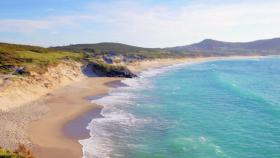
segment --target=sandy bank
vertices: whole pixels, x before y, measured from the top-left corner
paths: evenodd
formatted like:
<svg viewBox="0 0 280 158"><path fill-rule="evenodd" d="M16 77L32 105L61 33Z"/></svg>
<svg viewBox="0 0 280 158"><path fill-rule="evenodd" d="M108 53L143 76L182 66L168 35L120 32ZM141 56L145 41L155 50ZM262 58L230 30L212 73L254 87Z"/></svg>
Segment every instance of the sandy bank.
<svg viewBox="0 0 280 158"><path fill-rule="evenodd" d="M22 77L13 75L0 76L0 110L4 111L8 111L15 108L19 107L25 104L30 104L30 102L35 101L39 99L43 96L52 91L60 87L62 87L85 78L81 70L82 64L74 62L66 62L66 61L54 66L50 66L44 74L40 74L33 72L31 72L30 76L26 77Z"/></svg>
<svg viewBox="0 0 280 158"><path fill-rule="evenodd" d="M72 158L82 157L82 150L81 146L76 139L70 138L65 135L63 131L63 128L66 123L76 118L82 114L94 108L100 108L100 106L92 104L85 98L93 95L98 95L106 93L110 88L104 84L112 81L121 80L118 78L88 78L81 81L65 87L56 90L47 96L45 100L46 105L50 108L49 112L40 119L29 124L26 129L31 141L35 146L35 153L37 157L43 158L58 157L63 157Z"/></svg>

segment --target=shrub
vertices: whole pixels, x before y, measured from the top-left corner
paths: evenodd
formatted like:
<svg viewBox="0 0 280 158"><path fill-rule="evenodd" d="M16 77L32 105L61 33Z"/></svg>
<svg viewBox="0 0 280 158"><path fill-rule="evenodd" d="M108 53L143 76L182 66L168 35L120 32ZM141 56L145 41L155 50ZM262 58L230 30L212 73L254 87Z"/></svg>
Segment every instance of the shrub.
<svg viewBox="0 0 280 158"><path fill-rule="evenodd" d="M23 145L19 145L19 147L13 152L10 151L2 148L0 146L0 158L34 158L34 157L31 151L28 149Z"/></svg>
<svg viewBox="0 0 280 158"><path fill-rule="evenodd" d="M33 154L32 154L31 150L27 149L24 145L19 145L19 147L13 152L20 156L24 157L25 158L34 158Z"/></svg>

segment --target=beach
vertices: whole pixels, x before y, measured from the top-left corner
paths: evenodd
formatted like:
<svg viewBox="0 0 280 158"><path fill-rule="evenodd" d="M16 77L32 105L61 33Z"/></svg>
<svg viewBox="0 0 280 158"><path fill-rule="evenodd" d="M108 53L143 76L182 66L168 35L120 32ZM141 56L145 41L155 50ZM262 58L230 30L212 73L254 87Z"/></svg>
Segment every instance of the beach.
<svg viewBox="0 0 280 158"><path fill-rule="evenodd" d="M45 158L54 157L64 157L73 158L82 157L82 146L77 140L89 138L89 133L86 129L87 124L95 117L102 117L100 113L102 106L94 104L90 102L91 97L99 97L105 95L113 88L119 84L122 78L101 77L86 77L80 81L76 81L66 86L63 86L52 91L46 95L42 96L38 101L33 102L31 106L27 106L26 112L21 112L24 110L20 110L17 114L20 116L25 114L27 118L32 117L32 118L22 124L22 128L14 133L23 133L21 137L27 138L26 142L32 149L36 157ZM212 60L216 60L229 59L227 58L220 58L212 57L210 58L195 58L173 59L162 59L139 62L128 65L128 68L132 71L137 74L147 69L167 66L175 64L191 62L200 62ZM239 59L245 57L231 57L231 59ZM17 118L15 122L20 122Z"/></svg>
<svg viewBox="0 0 280 158"><path fill-rule="evenodd" d="M236 60L231 58L206 62L180 64L161 68L148 70L140 74L138 78L121 81L129 86L116 88L108 96L92 101L104 106L102 112L103 118L93 120L88 126L90 130L91 137L80 141L83 146L84 156L88 158L97 157L125 157L129 158L156 157L169 157L184 158L189 157L202 158L206 157L219 158L232 157L236 158L267 157L279 157L279 121L279 87L275 83L280 83L279 76L279 57L261 57Z"/></svg>
<svg viewBox="0 0 280 158"><path fill-rule="evenodd" d="M26 127L27 134L33 146L33 149L36 157L44 158L55 157L65 157L72 158L82 157L82 147L77 140L88 138L90 133L86 129L87 124L96 116L93 115L101 115L97 112L100 111L102 106L91 103L88 97L101 96L106 94L112 88L118 85L122 78L98 77L93 77L91 78L87 78L64 87L58 88L44 97L44 102L47 107L49 107L49 111L39 119L28 124ZM152 68L171 65L173 64L191 61L190 59L168 59L164 60L159 60L134 63L128 67L135 73L138 73L148 68ZM80 127L80 123L85 127ZM205 59L197 59L201 61ZM85 119L85 115L89 115ZM74 130L78 128L78 132Z"/></svg>
<svg viewBox="0 0 280 158"><path fill-rule="evenodd" d="M48 113L40 119L29 124L27 128L27 132L30 137L31 142L35 145L34 151L36 157L46 158L51 157L65 157L72 158L82 157L82 153L81 146L78 142L77 138L72 138L65 135L63 131L63 127L70 121L91 110L101 108L100 106L92 104L86 97L104 94L109 91L109 87L105 84L114 81L119 81L121 78L88 78L81 81L65 87L56 90L47 96L46 100L46 104L50 109Z"/></svg>

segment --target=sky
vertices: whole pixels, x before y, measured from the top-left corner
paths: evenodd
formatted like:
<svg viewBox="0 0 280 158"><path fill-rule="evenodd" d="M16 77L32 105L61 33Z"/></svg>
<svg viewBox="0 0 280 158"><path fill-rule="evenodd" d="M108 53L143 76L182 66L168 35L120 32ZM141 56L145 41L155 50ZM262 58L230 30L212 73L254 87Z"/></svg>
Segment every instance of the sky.
<svg viewBox="0 0 280 158"><path fill-rule="evenodd" d="M278 37L280 37L280 0L171 0L46 0L42 1L36 0L0 0L0 42L4 42L37 45L48 47L53 46L83 43L116 42L145 47L166 47L186 45L200 41L204 39L213 39L234 42L241 42Z"/></svg>

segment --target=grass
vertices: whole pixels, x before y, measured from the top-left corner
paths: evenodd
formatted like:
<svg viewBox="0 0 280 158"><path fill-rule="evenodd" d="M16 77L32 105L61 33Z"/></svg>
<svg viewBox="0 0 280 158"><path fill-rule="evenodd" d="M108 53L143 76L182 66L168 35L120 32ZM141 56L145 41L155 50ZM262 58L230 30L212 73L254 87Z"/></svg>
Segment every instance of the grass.
<svg viewBox="0 0 280 158"><path fill-rule="evenodd" d="M0 43L0 73L4 73L5 74L13 72L17 68L23 68L28 72L33 71L41 73L45 71L47 66L50 65L54 65L59 63L60 61L65 60L70 60L79 61L81 60L86 56L82 53L78 53L66 51L61 51L50 49L40 47L21 45L8 44L4 43Z"/></svg>
<svg viewBox="0 0 280 158"><path fill-rule="evenodd" d="M165 50L157 48L156 49L144 48L138 47L115 43L103 43L91 45L74 45L65 47L53 48L46 48L35 46L23 45L0 43L0 74L7 74L28 75L32 72L36 72L40 74L46 72L47 68L52 65L56 65L63 61L68 60L81 62L88 61L92 62L98 68L106 74L111 71L120 71L125 70L125 66L120 66L107 64L99 59L105 57L119 56L123 56L126 60L126 62L132 62L138 60L161 58L173 58L182 56L177 53L171 53ZM122 59L115 59L114 63L121 62Z"/></svg>
<svg viewBox="0 0 280 158"><path fill-rule="evenodd" d="M120 77L129 78L138 77L130 71L127 67L120 65L113 64L108 64L101 60L93 58L89 58L91 59L88 59L88 63L90 64L92 71L98 75L98 76L109 77Z"/></svg>
<svg viewBox="0 0 280 158"><path fill-rule="evenodd" d="M18 73L20 70L21 74L28 74L32 71L39 73L44 73L47 69L48 66L52 65L56 65L65 60L71 60L81 62L87 60L96 65L102 70L106 72L113 70L122 70L125 68L122 66L118 66L106 64L106 63L93 57L89 58L89 56L83 53L74 52L63 50L57 50L49 48L45 48L33 46L9 44L5 43L0 43L0 73L5 74L20 74Z"/></svg>
<svg viewBox="0 0 280 158"><path fill-rule="evenodd" d="M128 57L133 57L137 59L145 59L164 58L168 58L179 57L183 54L173 53L165 49L155 48L145 48L133 46L128 45L119 43L99 43L97 44L81 44L73 45L58 47L54 47L55 49L62 50L69 50L79 52L84 52L92 55L93 56L98 57L106 55L112 53L119 55L122 55Z"/></svg>
<svg viewBox="0 0 280 158"><path fill-rule="evenodd" d="M9 150L1 149L0 150L0 158L25 158L13 152L7 151Z"/></svg>
<svg viewBox="0 0 280 158"><path fill-rule="evenodd" d="M19 147L14 151L13 152L2 148L0 146L0 158L34 158L34 157L31 151L28 149L23 145L19 145Z"/></svg>
<svg viewBox="0 0 280 158"><path fill-rule="evenodd" d="M89 63L94 64L97 69L98 69L100 73L106 74L112 72L121 71L125 70L125 66L113 65L108 64L103 61L98 59L98 57L93 57L85 53L69 51L65 50L61 50L31 46L0 43L0 74L13 74L28 75L32 72L36 72L40 74L44 73L50 65L56 65L65 60L71 60L75 61L82 62L88 61Z"/></svg>
<svg viewBox="0 0 280 158"><path fill-rule="evenodd" d="M104 71L102 72L107 73L113 71L120 71L125 69L125 67L120 65L112 65L108 64L101 60L94 58L88 58L88 61L92 64L93 64L97 67L99 68L97 69Z"/></svg>

